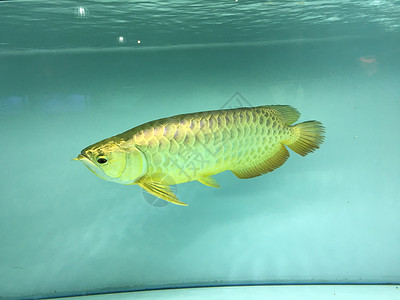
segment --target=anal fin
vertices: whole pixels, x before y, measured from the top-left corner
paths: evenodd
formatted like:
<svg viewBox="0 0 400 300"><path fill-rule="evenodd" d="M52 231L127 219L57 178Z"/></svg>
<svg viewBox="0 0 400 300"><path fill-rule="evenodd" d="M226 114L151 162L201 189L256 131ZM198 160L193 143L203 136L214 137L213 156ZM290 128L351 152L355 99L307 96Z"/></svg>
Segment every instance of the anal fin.
<svg viewBox="0 0 400 300"><path fill-rule="evenodd" d="M216 188L220 188L220 186L216 180L212 177L211 176L207 176L205 177L204 177L200 179L198 179L199 182L207 186L216 187Z"/></svg>
<svg viewBox="0 0 400 300"><path fill-rule="evenodd" d="M234 170L231 170L235 176L241 179L246 179L256 177L261 175L272 171L284 164L289 157L289 153L285 146L281 143L279 150L271 157L253 166L245 166L242 168Z"/></svg>
<svg viewBox="0 0 400 300"><path fill-rule="evenodd" d="M149 193L157 197L177 205L187 206L187 204L183 202L179 201L175 194L173 193L168 185L164 185L156 182L147 182L143 181L138 183L139 186Z"/></svg>

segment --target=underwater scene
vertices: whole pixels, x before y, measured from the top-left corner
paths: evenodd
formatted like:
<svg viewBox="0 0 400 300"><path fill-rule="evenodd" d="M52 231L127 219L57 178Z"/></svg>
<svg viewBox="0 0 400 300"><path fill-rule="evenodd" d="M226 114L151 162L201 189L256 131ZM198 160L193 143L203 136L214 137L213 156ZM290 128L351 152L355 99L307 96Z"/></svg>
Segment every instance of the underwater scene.
<svg viewBox="0 0 400 300"><path fill-rule="evenodd" d="M266 299L311 299L312 290L292 290L294 296L272 292L278 286L316 286L316 291L326 285L369 285L363 292L331 291L317 299L356 299L360 292L364 299L400 299L400 136L400 3L387 0L353 1L124 1L0 1L0 131L1 135L0 202L0 299L32 299L92 295L122 299ZM217 287L225 287L224 292L215 292ZM180 288L180 295L170 294ZM134 292L129 297L121 292Z"/></svg>

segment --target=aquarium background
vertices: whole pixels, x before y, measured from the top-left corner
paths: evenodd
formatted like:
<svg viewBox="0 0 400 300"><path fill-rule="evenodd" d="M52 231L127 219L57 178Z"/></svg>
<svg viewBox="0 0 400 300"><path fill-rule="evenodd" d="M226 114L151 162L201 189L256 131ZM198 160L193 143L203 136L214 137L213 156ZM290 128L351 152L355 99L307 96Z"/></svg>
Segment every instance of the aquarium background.
<svg viewBox="0 0 400 300"><path fill-rule="evenodd" d="M400 125L400 4L396 1L185 1L51 1L0 1L0 8L0 196L0 298L33 298L181 287L271 284L384 284L400 282L400 189L399 129ZM86 146L151 120L182 113L265 104L290 104L302 113L299 121L318 120L326 126L326 140L319 150L305 157L293 153L287 162L274 172L250 180L239 180L229 171L215 176L222 189L216 189L194 182L177 185L177 196L189 207L181 207L149 197L137 186L119 185L99 179L74 159Z"/></svg>

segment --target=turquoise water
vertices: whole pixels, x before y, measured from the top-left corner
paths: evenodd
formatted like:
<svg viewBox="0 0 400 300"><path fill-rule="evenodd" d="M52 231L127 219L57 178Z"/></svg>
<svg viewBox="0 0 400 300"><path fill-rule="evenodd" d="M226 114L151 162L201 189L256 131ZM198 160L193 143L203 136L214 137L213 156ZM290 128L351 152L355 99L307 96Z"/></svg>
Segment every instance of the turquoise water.
<svg viewBox="0 0 400 300"><path fill-rule="evenodd" d="M329 2L241 2L220 2L131 2L125 5L102 1L39 3L35 1L0 2L0 128L2 152L0 174L0 298L50 297L174 287L261 284L364 284L400 283L400 267L400 193L398 185L400 170L398 129L400 125L400 49L398 9L395 1ZM84 147L148 121L177 114L224 108L288 103L301 111L300 121L319 120L326 126L326 140L319 150L304 158L292 152L288 161L274 172L249 180L240 180L228 171L215 176L222 188L216 189L194 182L177 185L176 194L190 206L180 207L150 198L139 187L114 184L97 178L81 164L72 160Z"/></svg>

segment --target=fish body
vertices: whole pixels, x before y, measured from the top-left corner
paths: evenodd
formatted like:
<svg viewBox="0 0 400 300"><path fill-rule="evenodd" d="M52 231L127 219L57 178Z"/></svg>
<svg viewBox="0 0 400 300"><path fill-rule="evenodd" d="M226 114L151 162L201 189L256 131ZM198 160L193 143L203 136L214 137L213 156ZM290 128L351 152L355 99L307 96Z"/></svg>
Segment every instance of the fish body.
<svg viewBox="0 0 400 300"><path fill-rule="evenodd" d="M293 107L286 105L272 105L255 107L219 110L178 115L149 122L110 138L103 140L84 149L78 157L90 170L103 179L124 184L137 184L153 195L176 204L187 205L178 200L168 186L196 180L208 186L219 187L212 175L228 170L232 171L237 177L242 179L255 177L272 171L282 165L290 155L286 147L303 156L317 149L324 139L324 128L319 121L309 121L293 125L301 114Z"/></svg>

